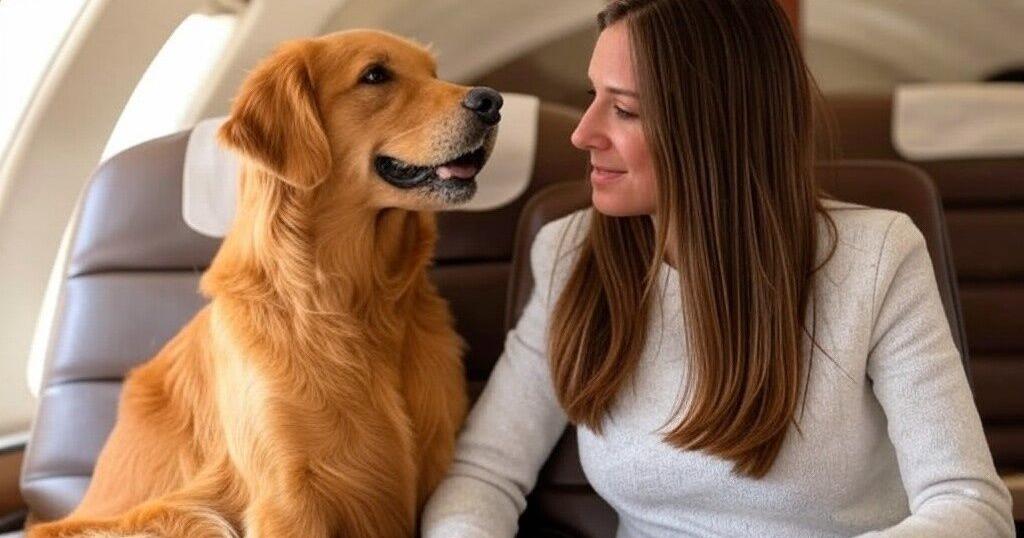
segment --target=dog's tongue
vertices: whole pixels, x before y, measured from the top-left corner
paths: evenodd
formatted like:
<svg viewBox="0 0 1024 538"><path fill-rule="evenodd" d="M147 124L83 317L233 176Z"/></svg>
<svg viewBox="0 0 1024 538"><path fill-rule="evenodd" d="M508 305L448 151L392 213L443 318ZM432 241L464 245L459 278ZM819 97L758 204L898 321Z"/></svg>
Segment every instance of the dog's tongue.
<svg viewBox="0 0 1024 538"><path fill-rule="evenodd" d="M447 164L437 168L437 176L442 179L452 179L450 178L468 179L473 177L477 174L478 170L477 166L469 165Z"/></svg>

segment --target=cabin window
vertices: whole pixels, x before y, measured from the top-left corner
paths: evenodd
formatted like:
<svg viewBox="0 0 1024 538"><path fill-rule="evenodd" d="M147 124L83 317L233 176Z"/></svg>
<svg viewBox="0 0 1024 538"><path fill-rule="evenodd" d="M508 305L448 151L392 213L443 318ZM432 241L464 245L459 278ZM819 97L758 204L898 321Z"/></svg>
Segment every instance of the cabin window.
<svg viewBox="0 0 1024 538"><path fill-rule="evenodd" d="M37 0L2 0L0 4L0 154L4 156L16 130L28 108L40 82L85 4L85 0L66 0L59 2L41 2Z"/></svg>
<svg viewBox="0 0 1024 538"><path fill-rule="evenodd" d="M145 141L175 132L187 127L188 115L194 97L215 65L230 37L238 18L233 14L198 14L187 17L173 33L154 59L140 80L117 122L101 158L103 160L129 147Z"/></svg>
<svg viewBox="0 0 1024 538"><path fill-rule="evenodd" d="M144 73L123 110L102 154L101 161L136 144L186 128L187 116L194 97L215 65L230 37L237 19L234 14L193 14L186 18L171 35ZM55 317L55 311L70 239L68 228L63 239L52 270L38 318L27 366L28 389L33 396L38 396L41 385L45 356ZM68 222L76 221L73 214Z"/></svg>

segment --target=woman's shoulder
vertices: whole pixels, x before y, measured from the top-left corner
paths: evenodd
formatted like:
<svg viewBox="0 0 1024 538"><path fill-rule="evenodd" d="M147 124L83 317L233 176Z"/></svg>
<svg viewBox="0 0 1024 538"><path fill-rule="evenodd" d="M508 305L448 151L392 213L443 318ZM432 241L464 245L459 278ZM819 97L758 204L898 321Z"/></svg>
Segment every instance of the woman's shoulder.
<svg viewBox="0 0 1024 538"><path fill-rule="evenodd" d="M892 248L914 235L914 231L920 234L910 217L903 212L828 199L824 199L822 204L827 214L835 225L836 237L838 241L837 249L846 249L859 256L876 256L884 249ZM818 219L820 246L828 251L830 237L829 225L820 214Z"/></svg>
<svg viewBox="0 0 1024 538"><path fill-rule="evenodd" d="M906 235L906 229L903 234L891 234L893 230L900 231L905 228L917 229L908 215L902 212L830 199L822 199L822 206L835 225L840 244L857 251L876 253L888 237L890 243L900 235ZM557 251L567 254L581 245L587 236L593 207L586 207L549 222L540 228L534 241L534 248L543 250L553 255ZM819 215L818 228L824 232L818 235L826 240L829 236L825 220Z"/></svg>
<svg viewBox="0 0 1024 538"><path fill-rule="evenodd" d="M902 212L829 199L822 199L822 207L835 225L834 235L824 216L818 214L818 258L815 265L820 265L830 253L833 237L835 240L835 251L825 266L837 271L856 266L873 266L888 252L895 255L924 243L924 237L909 216ZM545 273L572 265L561 261L573 257L586 240L593 208L587 207L553 220L542 226L536 235L530 252L535 269Z"/></svg>
<svg viewBox="0 0 1024 538"><path fill-rule="evenodd" d="M573 264L564 262L573 259L575 254L585 242L589 228L592 208L588 207L573 212L545 224L538 231L533 241L530 251L531 264L535 273L546 274L559 270L565 271Z"/></svg>
<svg viewBox="0 0 1024 538"><path fill-rule="evenodd" d="M543 225L539 230L535 239L535 243L543 241L545 242L558 241L563 238L567 237L578 241L584 237L589 227L592 209L592 207L587 207L572 212L566 215L551 221Z"/></svg>
<svg viewBox="0 0 1024 538"><path fill-rule="evenodd" d="M833 235L824 216L818 215L819 234L816 267L828 260L822 267L832 282L845 283L849 287L857 274L865 279L864 284L873 286L884 266L898 265L900 260L916 249L925 248L925 240L923 235L908 215L902 212L832 200L823 200L824 210L835 225L835 234ZM833 251L833 237L835 246Z"/></svg>
<svg viewBox="0 0 1024 538"><path fill-rule="evenodd" d="M869 206L832 199L823 199L821 201L822 206L831 217L838 222L841 221L848 226L865 227L863 226L876 227L880 224L884 226L892 222L892 220L904 214L897 211Z"/></svg>
<svg viewBox="0 0 1024 538"><path fill-rule="evenodd" d="M573 212L544 224L536 234L531 251L531 256L536 254L565 255L581 246L586 239L593 208L587 207Z"/></svg>

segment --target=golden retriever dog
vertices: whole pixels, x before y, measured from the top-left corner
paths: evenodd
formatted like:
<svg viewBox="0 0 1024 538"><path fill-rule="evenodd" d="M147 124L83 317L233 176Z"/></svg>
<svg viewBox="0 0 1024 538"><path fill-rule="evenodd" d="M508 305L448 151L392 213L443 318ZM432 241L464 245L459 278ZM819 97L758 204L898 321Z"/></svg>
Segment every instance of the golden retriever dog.
<svg viewBox="0 0 1024 538"><path fill-rule="evenodd" d="M237 217L200 285L211 301L155 357L132 371L124 383L116 424L99 457L92 481L82 503L64 520L32 526L29 537L267 537L271 538L402 537L415 535L419 510L446 471L467 407L461 358L464 343L455 332L449 308L427 276L436 236L434 212L469 200L476 191L475 175L493 148L502 97L489 88L470 88L438 80L432 55L416 44L383 32L359 30L286 43L247 77L219 134L220 141L241 156Z"/></svg>

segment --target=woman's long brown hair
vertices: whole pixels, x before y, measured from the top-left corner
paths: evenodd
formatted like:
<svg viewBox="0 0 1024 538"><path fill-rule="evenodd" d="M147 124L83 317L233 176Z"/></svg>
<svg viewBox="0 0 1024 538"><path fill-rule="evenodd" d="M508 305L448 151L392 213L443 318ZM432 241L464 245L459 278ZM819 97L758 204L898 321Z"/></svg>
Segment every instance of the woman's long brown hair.
<svg viewBox="0 0 1024 538"><path fill-rule="evenodd" d="M551 317L549 351L556 394L572 422L600 432L622 388L632 380L643 352L655 278L667 252L676 253L689 365L684 394L665 440L680 449L699 450L734 462L734 472L759 479L769 471L796 416L803 376L810 368L801 361L804 314L810 302L813 273L831 257L835 247L835 224L824 210L814 178L815 150L811 99L818 94L785 15L773 0L616 0L598 15L599 28L627 23L640 97L640 117L654 163L658 194L656 216L609 217L592 210L589 231ZM833 241L827 257L815 267L818 215L823 216Z"/></svg>

